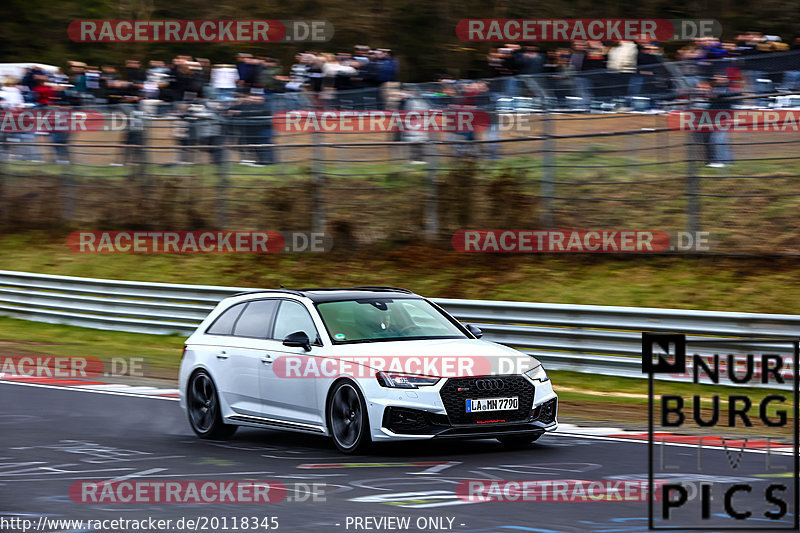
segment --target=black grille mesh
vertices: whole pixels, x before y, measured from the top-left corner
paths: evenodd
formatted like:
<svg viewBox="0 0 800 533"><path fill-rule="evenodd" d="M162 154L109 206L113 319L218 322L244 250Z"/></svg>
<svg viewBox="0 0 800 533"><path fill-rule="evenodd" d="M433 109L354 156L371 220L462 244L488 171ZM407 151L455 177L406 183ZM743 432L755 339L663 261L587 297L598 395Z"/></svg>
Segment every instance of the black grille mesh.
<svg viewBox="0 0 800 533"><path fill-rule="evenodd" d="M518 376L491 376L491 379L502 379L504 386L501 390L484 391L478 390L475 384L476 380L485 378L451 378L445 383L440 392L441 399L452 424L465 424L490 423L490 421L522 421L530 418L535 389L533 385L523 377ZM508 410L477 413L466 413L466 399L509 397L517 396L519 400L519 408L513 411Z"/></svg>

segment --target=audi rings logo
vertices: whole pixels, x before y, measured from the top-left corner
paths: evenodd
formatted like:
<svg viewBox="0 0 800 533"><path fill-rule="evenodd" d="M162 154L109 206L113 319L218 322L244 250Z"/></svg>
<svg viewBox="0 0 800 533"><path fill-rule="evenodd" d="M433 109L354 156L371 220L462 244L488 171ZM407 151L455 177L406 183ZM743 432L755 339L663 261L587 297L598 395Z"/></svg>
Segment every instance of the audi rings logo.
<svg viewBox="0 0 800 533"><path fill-rule="evenodd" d="M475 381L475 387L480 390L500 390L504 388L506 383L501 379L480 379Z"/></svg>

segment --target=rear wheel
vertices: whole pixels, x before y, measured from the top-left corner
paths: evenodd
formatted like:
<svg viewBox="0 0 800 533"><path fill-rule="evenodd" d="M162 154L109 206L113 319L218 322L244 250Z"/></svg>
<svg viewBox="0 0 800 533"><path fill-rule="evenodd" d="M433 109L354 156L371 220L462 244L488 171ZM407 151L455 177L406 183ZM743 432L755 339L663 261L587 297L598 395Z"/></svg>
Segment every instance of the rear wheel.
<svg viewBox="0 0 800 533"><path fill-rule="evenodd" d="M198 436L205 439L225 439L231 437L235 432L238 426L225 424L222 419L221 410L216 388L208 373L202 370L195 373L190 379L187 389L187 411L191 427Z"/></svg>
<svg viewBox="0 0 800 533"><path fill-rule="evenodd" d="M356 386L350 381L340 381L333 389L330 398L327 415L329 432L337 449L345 454L354 454L367 448L371 442L368 416L365 401Z"/></svg>
<svg viewBox="0 0 800 533"><path fill-rule="evenodd" d="M536 434L512 435L501 436L497 438L505 447L517 449L522 448L527 446L538 439L543 434L540 433Z"/></svg>

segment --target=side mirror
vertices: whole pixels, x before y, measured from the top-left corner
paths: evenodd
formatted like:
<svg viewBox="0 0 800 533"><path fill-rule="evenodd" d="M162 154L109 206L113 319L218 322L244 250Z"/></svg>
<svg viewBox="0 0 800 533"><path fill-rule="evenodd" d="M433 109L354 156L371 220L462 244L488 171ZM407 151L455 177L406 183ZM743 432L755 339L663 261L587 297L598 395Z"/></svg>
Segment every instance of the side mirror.
<svg viewBox="0 0 800 533"><path fill-rule="evenodd" d="M471 333L477 338L481 338L483 334L481 330L481 329L476 326L471 324L467 324L466 327L469 331Z"/></svg>
<svg viewBox="0 0 800 533"><path fill-rule="evenodd" d="M306 352L311 350L310 340L305 332L300 331L289 334L283 341L283 345L290 347L302 347Z"/></svg>

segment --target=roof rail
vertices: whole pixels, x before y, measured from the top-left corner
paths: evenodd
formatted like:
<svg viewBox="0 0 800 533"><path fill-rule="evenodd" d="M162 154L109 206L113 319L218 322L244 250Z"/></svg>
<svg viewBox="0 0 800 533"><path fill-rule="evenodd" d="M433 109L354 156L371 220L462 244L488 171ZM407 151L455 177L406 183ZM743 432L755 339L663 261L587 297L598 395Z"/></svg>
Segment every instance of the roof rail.
<svg viewBox="0 0 800 533"><path fill-rule="evenodd" d="M315 288L310 288L296 289L300 292L313 291L332 291L353 290L357 290L381 292L398 292L410 294L414 294L413 292L407 289L397 287L385 286L355 286L351 287L347 287Z"/></svg>
<svg viewBox="0 0 800 533"><path fill-rule="evenodd" d="M302 292L298 290L286 289L258 289L254 290L240 292L232 295L233 296L240 296L261 293L286 293L293 294L299 296L303 296Z"/></svg>
<svg viewBox="0 0 800 533"><path fill-rule="evenodd" d="M388 286L356 286L350 288L357 290L387 291L404 293L413 294L413 291L404 288Z"/></svg>

